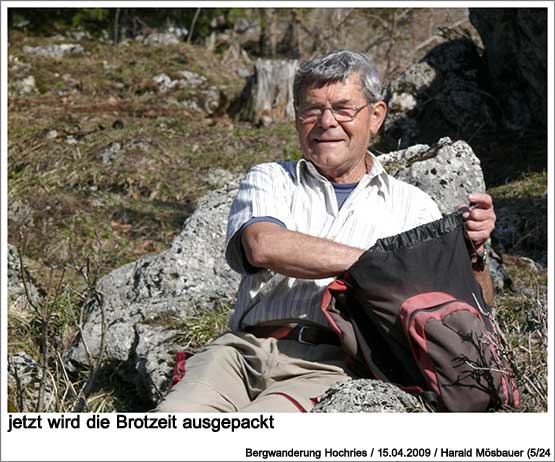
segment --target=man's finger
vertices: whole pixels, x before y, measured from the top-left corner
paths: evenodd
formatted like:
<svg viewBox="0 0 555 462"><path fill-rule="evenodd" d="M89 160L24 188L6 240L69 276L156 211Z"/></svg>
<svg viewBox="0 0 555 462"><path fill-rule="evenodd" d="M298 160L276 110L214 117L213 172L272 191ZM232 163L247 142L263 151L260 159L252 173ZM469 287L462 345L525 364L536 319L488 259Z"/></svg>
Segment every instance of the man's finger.
<svg viewBox="0 0 555 462"><path fill-rule="evenodd" d="M490 194L473 192L474 193L468 194L468 198L471 203L475 204L475 206L481 209L486 209L491 208L493 204Z"/></svg>
<svg viewBox="0 0 555 462"><path fill-rule="evenodd" d="M493 224L491 222L487 221L479 221L469 220L465 222L465 229L468 231L489 231L491 232L494 228Z"/></svg>
<svg viewBox="0 0 555 462"><path fill-rule="evenodd" d="M468 220L479 221L490 221L495 222L496 217L493 211L493 209L489 209L485 210L486 209L474 208L469 214L467 218Z"/></svg>

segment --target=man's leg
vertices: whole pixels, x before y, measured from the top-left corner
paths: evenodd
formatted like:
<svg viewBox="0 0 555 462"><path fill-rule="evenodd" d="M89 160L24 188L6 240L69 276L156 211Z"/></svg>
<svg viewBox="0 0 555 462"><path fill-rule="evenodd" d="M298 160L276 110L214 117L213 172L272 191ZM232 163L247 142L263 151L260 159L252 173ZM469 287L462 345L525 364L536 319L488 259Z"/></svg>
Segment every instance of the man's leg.
<svg viewBox="0 0 555 462"><path fill-rule="evenodd" d="M234 412L250 403L251 399L245 362L240 352L233 345L236 336L228 333L223 335L213 343L200 352L187 359L184 378L173 387L163 401L154 409L159 412Z"/></svg>
<svg viewBox="0 0 555 462"><path fill-rule="evenodd" d="M345 362L346 358L345 352L339 347L328 345L308 345L290 341L278 341L278 359L271 370L267 371L269 379L266 387L253 402L240 409L241 412L309 412L314 406L318 398L325 393L329 387L338 382L350 379L351 375Z"/></svg>

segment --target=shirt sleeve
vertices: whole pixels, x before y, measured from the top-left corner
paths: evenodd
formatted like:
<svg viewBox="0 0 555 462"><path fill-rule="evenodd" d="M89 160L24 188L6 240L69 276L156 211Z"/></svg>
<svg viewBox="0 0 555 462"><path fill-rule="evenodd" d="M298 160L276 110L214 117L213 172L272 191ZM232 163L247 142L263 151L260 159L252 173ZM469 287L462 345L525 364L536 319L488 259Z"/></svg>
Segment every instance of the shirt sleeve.
<svg viewBox="0 0 555 462"><path fill-rule="evenodd" d="M291 179L283 169L277 164L267 163L253 167L241 181L237 195L232 204L229 216L226 241L226 260L232 269L242 274L252 273L259 270L248 263L241 242L241 234L248 224L252 224L254 218L258 221L273 221L286 228L290 228L292 222L290 210L291 196Z"/></svg>
<svg viewBox="0 0 555 462"><path fill-rule="evenodd" d="M234 269L239 272L250 273L254 273L263 269L251 265L247 258L241 239L241 237L245 229L252 224L259 222L268 222L276 224L286 229L286 225L279 220L272 217L256 217L250 219L240 227L240 228L232 237L227 246L226 258L228 258L228 264L231 258L234 264L237 268L237 269L230 265Z"/></svg>

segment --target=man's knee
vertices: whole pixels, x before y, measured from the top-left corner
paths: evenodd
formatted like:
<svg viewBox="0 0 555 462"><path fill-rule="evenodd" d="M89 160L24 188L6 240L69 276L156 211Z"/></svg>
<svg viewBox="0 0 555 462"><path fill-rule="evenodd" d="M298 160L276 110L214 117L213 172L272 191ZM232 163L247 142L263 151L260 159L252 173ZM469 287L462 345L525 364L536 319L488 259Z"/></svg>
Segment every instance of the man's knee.
<svg viewBox="0 0 555 462"><path fill-rule="evenodd" d="M157 412L232 412L236 411L236 406L225 396L207 384L197 383L186 382L179 382L158 405L154 411Z"/></svg>

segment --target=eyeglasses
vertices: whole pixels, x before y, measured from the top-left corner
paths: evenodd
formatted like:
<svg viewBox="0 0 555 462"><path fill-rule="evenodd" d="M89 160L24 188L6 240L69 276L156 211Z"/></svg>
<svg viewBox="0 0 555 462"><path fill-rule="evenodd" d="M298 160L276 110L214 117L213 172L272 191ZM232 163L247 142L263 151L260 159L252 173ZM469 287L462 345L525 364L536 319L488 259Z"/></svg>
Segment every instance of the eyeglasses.
<svg viewBox="0 0 555 462"><path fill-rule="evenodd" d="M324 106L320 105L307 105L299 107L297 111L297 118L304 123L313 123L320 119L326 109L330 109L337 122L349 122L354 120L359 112L366 107L371 105L371 102L361 106L340 103L327 105Z"/></svg>

